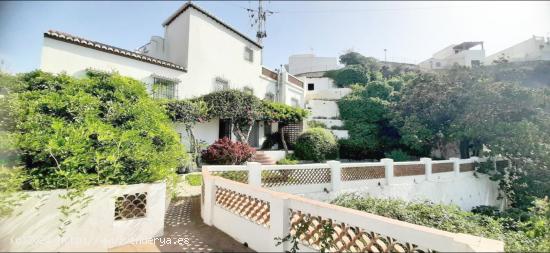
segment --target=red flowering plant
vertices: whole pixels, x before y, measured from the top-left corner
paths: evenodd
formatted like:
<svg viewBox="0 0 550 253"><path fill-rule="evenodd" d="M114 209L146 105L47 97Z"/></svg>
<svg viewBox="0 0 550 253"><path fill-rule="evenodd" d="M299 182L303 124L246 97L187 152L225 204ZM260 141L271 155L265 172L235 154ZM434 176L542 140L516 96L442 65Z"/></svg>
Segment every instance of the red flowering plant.
<svg viewBox="0 0 550 253"><path fill-rule="evenodd" d="M225 137L216 141L205 150L202 151L202 158L203 162L210 164L223 165L235 165L242 164L251 158L254 154L256 150L250 146L246 143L240 142L232 142L229 138Z"/></svg>

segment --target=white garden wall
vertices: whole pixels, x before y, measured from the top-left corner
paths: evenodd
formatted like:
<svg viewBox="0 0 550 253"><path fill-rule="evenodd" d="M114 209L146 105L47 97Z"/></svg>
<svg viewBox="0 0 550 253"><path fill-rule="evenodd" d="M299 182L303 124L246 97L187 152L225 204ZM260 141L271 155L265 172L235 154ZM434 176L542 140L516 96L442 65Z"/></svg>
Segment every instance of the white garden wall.
<svg viewBox="0 0 550 253"><path fill-rule="evenodd" d="M162 183L148 184L124 185L95 187L86 191L86 196L92 196L92 200L83 211L84 215L80 218L74 217L70 219L72 223L67 226L64 234L61 238L58 233L59 219L63 217L58 208L66 203L58 196L67 192L63 190L28 192L29 197L21 203L23 204L14 210L14 215L0 220L0 251L24 251L28 252L41 251L105 251L113 247L152 238L163 234L164 218L166 207L166 184ZM115 200L124 194L147 193L145 217L115 220Z"/></svg>
<svg viewBox="0 0 550 253"><path fill-rule="evenodd" d="M416 225L356 210L337 206L288 193L292 192L336 191L342 191L347 186L340 180L343 167L339 162L333 161L324 164L286 165L262 165L258 163L249 163L245 166L203 166L203 192L201 200L201 216L206 224L214 226L231 236L239 242L248 244L250 248L257 251L284 252L290 249L288 242L276 246L276 237L282 238L295 232L301 222L310 222L304 233L305 238L321 238L320 224L328 224L333 227L332 238L340 238L330 251L345 251L352 250L367 251L373 247L390 249L397 245L414 245L412 251L477 252L503 252L503 242L465 234L453 233ZM375 166L385 174L379 183L383 186L407 184L410 179L394 178L392 159L386 159L380 163L346 164L347 168L360 168L359 173L354 172L353 177L362 177L361 173L366 172ZM461 176L461 164L470 163L474 160L453 160L451 175L440 176L441 165L431 174L432 160L423 159L422 163L426 169L426 174L422 176L432 180L439 180L443 178L472 177L471 167L466 167ZM319 251L320 241L312 239L300 242L301 251ZM404 171L402 166L396 175L418 173L419 162L409 162L409 164L400 163L395 166L416 165ZM232 171L235 175L245 175L245 178L230 180L217 176ZM350 176L348 169L345 178ZM357 234L362 236L355 241Z"/></svg>

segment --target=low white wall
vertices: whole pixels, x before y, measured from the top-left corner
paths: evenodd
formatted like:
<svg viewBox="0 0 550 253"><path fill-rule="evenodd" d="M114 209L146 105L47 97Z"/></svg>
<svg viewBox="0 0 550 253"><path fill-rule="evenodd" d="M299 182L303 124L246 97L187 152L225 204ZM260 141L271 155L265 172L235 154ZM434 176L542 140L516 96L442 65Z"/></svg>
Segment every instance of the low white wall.
<svg viewBox="0 0 550 253"><path fill-rule="evenodd" d="M286 155L284 150L264 150L260 151L262 152L266 155L273 159L273 160L278 161L283 159L287 156ZM289 153L292 153L292 151L289 151Z"/></svg>
<svg viewBox="0 0 550 253"><path fill-rule="evenodd" d="M327 89L308 91L306 93L306 100L338 100L352 92L353 91L349 88L329 88L331 89Z"/></svg>
<svg viewBox="0 0 550 253"><path fill-rule="evenodd" d="M385 238L390 238L402 244L411 243L423 250L458 252L502 252L504 244L502 242L464 234L452 233L400 221L360 211L333 205L277 191L282 188L265 189L261 187L261 171L265 169L272 170L275 166L262 166L257 163L250 163L246 166L211 166L203 167L203 194L201 202L201 215L205 224L217 227L241 243L247 243L251 249L262 252L285 252L290 250L289 243L284 243L275 247L276 237L282 238L288 235L292 229L289 220L301 214L310 215L319 220L329 220L338 221L332 225L339 233L342 231L350 236L354 236L358 230L346 232L345 228L354 227L367 233L374 232ZM211 175L209 171L233 171L245 170L249 172L248 185ZM305 169L312 169L311 173L320 168L327 168L326 164L279 166L282 170ZM306 236L313 238L318 235L318 230L307 229ZM331 171L331 178L335 178L332 172L336 172L338 166L333 162L329 164ZM318 250L302 244L299 252ZM347 249L345 245L335 245L337 250ZM318 244L318 243L309 239L309 243ZM267 215L268 219L257 219Z"/></svg>
<svg viewBox="0 0 550 253"><path fill-rule="evenodd" d="M307 108L310 108L311 113L310 118L323 117L329 119L333 117L338 117L340 116L338 106L336 102L335 101L321 100L310 100L308 103Z"/></svg>
<svg viewBox="0 0 550 253"><path fill-rule="evenodd" d="M395 177L393 182L389 186L384 183L385 179L360 180L356 181L347 181L342 183L342 190L334 192L327 193L320 191L313 193L300 194L300 188L296 187L292 193L318 200L328 202L342 194L349 193L353 193L362 194L378 198L395 199L399 199L407 201L422 201L427 200L436 203L457 205L464 210L470 210L476 206L482 205L501 206L503 202L498 199L499 188L497 183L490 180L487 175L481 175L473 176L473 172L464 172L457 176L452 172L432 174L436 177L431 180L427 180L425 176L413 176Z"/></svg>
<svg viewBox="0 0 550 253"><path fill-rule="evenodd" d="M92 200L83 211L84 215L80 218L74 217L70 219L72 223L67 226L63 236L59 238L58 229L62 215L58 208L66 203L61 199L58 196L67 192L63 190L28 192L29 198L23 201L21 206L15 208L13 216L0 220L0 251L24 251L28 252L41 251L106 251L110 248L163 235L166 191L166 183L161 183L94 187L86 191L86 196L91 196ZM116 198L125 194L147 193L146 217L121 220L114 220Z"/></svg>

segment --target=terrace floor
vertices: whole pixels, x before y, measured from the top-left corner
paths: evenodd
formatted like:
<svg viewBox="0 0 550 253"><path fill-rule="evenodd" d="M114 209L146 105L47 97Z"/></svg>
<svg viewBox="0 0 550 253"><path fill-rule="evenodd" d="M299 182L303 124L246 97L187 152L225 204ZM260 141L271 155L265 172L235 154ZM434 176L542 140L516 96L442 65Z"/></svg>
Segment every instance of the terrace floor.
<svg viewBox="0 0 550 253"><path fill-rule="evenodd" d="M144 244L130 244L110 249L110 252L208 252L255 252L246 247L221 231L211 226L204 224L200 216L200 196L186 196L184 197L179 197L171 202L166 214L165 219L164 236L155 239L154 243ZM175 243L179 240L184 243ZM167 243L169 239L172 243Z"/></svg>

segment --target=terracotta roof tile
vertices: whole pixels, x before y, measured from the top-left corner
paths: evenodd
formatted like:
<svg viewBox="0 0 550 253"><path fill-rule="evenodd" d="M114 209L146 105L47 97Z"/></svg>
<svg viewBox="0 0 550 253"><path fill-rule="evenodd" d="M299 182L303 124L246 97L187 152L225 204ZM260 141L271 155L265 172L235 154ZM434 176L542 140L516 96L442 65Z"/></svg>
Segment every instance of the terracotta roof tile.
<svg viewBox="0 0 550 253"><path fill-rule="evenodd" d="M91 48L113 54L122 56L141 61L173 69L182 71L187 72L184 67L170 62L159 59L130 51L105 44L89 40L75 36L62 32L51 30L47 31L49 32L44 33L44 37L46 37L82 46Z"/></svg>

